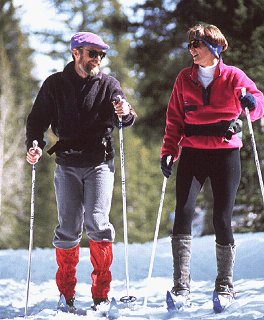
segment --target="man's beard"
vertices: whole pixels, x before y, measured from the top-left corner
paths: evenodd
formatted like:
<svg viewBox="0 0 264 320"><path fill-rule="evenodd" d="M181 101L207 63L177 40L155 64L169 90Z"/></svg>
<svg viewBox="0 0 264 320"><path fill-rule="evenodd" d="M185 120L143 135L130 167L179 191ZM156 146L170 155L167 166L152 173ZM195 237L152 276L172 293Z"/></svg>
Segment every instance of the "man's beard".
<svg viewBox="0 0 264 320"><path fill-rule="evenodd" d="M97 75L100 71L99 67L95 66L97 67L93 67L89 64L87 64L86 66L85 64L84 70L88 75L92 77Z"/></svg>

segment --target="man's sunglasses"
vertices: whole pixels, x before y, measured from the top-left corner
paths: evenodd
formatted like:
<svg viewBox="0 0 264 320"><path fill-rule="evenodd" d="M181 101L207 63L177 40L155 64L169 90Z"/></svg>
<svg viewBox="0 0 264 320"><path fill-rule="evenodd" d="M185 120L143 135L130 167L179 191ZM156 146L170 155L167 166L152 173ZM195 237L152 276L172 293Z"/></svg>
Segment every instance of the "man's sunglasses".
<svg viewBox="0 0 264 320"><path fill-rule="evenodd" d="M188 45L188 49L196 48L200 47L200 43L203 41L200 40L195 40L191 41Z"/></svg>
<svg viewBox="0 0 264 320"><path fill-rule="evenodd" d="M82 49L88 52L89 53L89 57L92 58L97 58L99 55L102 60L106 55L106 53L102 51L99 52L95 50Z"/></svg>

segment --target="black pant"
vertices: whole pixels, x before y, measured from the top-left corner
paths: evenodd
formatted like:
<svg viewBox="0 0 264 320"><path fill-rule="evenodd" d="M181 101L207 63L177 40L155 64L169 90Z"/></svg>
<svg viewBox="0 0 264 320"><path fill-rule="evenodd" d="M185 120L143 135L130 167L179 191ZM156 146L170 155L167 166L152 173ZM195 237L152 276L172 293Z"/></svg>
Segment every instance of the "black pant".
<svg viewBox="0 0 264 320"><path fill-rule="evenodd" d="M214 199L213 214L213 225L215 230L216 242L221 245L225 245L234 243L233 233L231 226L231 221L235 199L241 176L240 154L239 149L227 149L207 150L187 148L183 148L179 161L177 170L176 189L176 205L175 218L173 230L173 235L182 234L191 234L191 230L196 201L198 195L207 177L210 179Z"/></svg>

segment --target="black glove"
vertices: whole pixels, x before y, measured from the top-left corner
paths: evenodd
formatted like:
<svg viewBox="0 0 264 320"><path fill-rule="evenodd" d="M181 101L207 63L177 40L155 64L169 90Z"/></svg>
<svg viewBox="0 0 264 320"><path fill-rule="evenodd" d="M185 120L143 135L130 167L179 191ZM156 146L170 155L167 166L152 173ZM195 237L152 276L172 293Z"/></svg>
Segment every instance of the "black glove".
<svg viewBox="0 0 264 320"><path fill-rule="evenodd" d="M241 105L241 106L245 111L245 108L248 108L249 111L255 109L256 105L256 101L254 96L250 93L247 93L247 94L243 96L241 95L239 98Z"/></svg>
<svg viewBox="0 0 264 320"><path fill-rule="evenodd" d="M173 156L171 155L165 155L163 156L162 157L160 161L161 165L161 169L163 173L163 175L168 179L171 174L173 162Z"/></svg>

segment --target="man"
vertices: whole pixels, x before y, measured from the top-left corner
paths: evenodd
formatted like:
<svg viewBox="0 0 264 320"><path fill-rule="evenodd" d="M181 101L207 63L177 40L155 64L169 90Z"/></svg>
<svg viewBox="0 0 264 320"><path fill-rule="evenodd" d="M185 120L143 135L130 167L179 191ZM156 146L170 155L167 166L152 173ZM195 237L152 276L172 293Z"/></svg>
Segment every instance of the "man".
<svg viewBox="0 0 264 320"><path fill-rule="evenodd" d="M95 311L100 304L108 303L108 293L110 289L111 275L110 268L112 261L112 245L115 235L114 227L109 221L109 214L111 205L114 177L114 150L112 133L114 126L118 126L120 116L124 127L131 126L135 119L135 114L132 108L126 101L119 82L115 78L100 72L101 63L109 47L98 35L88 32L78 32L71 39L71 49L73 61L66 65L62 72L58 72L48 77L44 82L37 96L32 109L28 117L26 131L27 161L31 164L36 164L41 157L45 143L43 139L45 131L50 127L58 138L58 142L48 150L48 154L56 153L55 189L58 212L58 224L55 230L53 244L56 248L56 258L58 266L56 281L61 297L65 298L69 310L74 311L74 302L76 281L76 266L79 260L79 245L84 227L90 240L90 257L94 269L92 273L92 288L91 288ZM38 147L35 151L31 145L34 140L38 140Z"/></svg>

